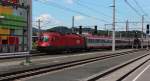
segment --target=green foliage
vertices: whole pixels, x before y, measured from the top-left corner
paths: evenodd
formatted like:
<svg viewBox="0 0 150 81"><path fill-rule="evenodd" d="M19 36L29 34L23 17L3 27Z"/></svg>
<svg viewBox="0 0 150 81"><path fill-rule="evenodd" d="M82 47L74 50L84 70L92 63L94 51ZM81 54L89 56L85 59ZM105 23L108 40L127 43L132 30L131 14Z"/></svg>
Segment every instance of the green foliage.
<svg viewBox="0 0 150 81"><path fill-rule="evenodd" d="M72 30L68 28L65 26L56 26L58 27L54 27L50 29L49 29L45 31L52 32L56 32L65 33L63 34L68 33L72 33Z"/></svg>

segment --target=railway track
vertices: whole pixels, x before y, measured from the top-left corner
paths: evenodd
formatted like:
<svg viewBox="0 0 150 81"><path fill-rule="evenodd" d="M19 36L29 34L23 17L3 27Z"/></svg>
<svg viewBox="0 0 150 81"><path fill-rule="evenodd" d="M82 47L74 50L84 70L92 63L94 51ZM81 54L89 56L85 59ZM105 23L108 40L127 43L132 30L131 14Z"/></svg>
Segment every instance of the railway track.
<svg viewBox="0 0 150 81"><path fill-rule="evenodd" d="M144 54L144 55L134 59L128 61L124 63L109 69L105 71L100 73L87 78L82 81L110 81L111 78L111 81L121 81L127 77L129 76L127 75L129 75L135 71L143 65L149 61L150 61L150 58L146 56L149 56L150 54L150 53L146 53L148 54ZM117 75L117 72L121 72L122 71L125 73L121 73L120 75ZM133 67L132 63L133 65L135 62L135 66ZM129 69L130 67L130 70L126 70L128 68ZM131 68L132 65L132 70ZM125 67L126 69L124 69ZM116 71L116 75L115 73ZM146 58L148 59L145 59ZM115 75L117 76L114 76Z"/></svg>
<svg viewBox="0 0 150 81"><path fill-rule="evenodd" d="M36 51L31 52L30 56L28 52L24 52L12 53L4 53L0 54L0 60L12 59L19 58L23 58L27 56L33 57L40 56L53 55L64 55L68 54L66 55L75 54L87 53L88 52L88 53L91 52L104 51L109 51L107 50L91 50L89 51L90 50L87 50L78 52L77 51L75 52L68 52L54 53L49 53L51 54L47 53L43 53Z"/></svg>
<svg viewBox="0 0 150 81"><path fill-rule="evenodd" d="M27 56L31 56L29 57L33 56L37 56L48 55L45 53L33 53L30 55L27 53L21 52L23 53L13 53L9 54L11 53L6 53L0 54L0 60L11 59L19 58L23 58Z"/></svg>
<svg viewBox="0 0 150 81"><path fill-rule="evenodd" d="M133 50L135 51L131 51L119 53L107 55L96 57L86 59L73 61L64 63L57 64L44 66L34 68L26 70L19 71L10 73L2 74L0 76L0 81L14 81L12 80L23 78L32 76L44 73L51 72L63 69L72 67L84 64L93 62L102 60L115 57L120 56L126 55L138 52L138 50Z"/></svg>

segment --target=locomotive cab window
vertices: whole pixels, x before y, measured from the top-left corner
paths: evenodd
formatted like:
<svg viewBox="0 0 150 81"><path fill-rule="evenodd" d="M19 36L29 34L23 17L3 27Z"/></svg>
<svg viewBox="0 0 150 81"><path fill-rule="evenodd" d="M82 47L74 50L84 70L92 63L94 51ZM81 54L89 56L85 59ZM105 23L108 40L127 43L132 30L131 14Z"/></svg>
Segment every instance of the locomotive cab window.
<svg viewBox="0 0 150 81"><path fill-rule="evenodd" d="M48 42L49 38L48 40L48 36L43 36L43 40L44 42Z"/></svg>

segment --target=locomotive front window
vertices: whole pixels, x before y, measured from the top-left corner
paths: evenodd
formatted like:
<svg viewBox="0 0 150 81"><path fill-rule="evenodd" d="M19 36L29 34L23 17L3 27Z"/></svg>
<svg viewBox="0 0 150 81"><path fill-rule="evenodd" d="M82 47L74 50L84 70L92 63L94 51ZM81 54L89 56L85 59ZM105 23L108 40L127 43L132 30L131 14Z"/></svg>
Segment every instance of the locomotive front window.
<svg viewBox="0 0 150 81"><path fill-rule="evenodd" d="M48 37L46 36L44 36L43 39L44 42L48 42Z"/></svg>

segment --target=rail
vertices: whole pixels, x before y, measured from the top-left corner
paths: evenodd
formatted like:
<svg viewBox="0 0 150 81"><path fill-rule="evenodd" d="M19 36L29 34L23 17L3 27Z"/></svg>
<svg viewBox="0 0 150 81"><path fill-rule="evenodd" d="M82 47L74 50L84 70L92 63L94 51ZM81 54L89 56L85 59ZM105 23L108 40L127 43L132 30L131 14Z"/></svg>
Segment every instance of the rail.
<svg viewBox="0 0 150 81"><path fill-rule="evenodd" d="M11 73L1 74L0 81L11 81L17 79L28 77L40 74L54 71L63 69L72 67L84 64L93 62L106 59L114 57L121 56L129 54L132 54L134 52L138 52L138 50L133 50L135 51L130 51L119 53L118 53L107 55L96 57L85 59L73 61L63 63L51 65L44 66L33 68L27 69L29 70L24 70Z"/></svg>
<svg viewBox="0 0 150 81"><path fill-rule="evenodd" d="M110 75L110 74L119 70L122 68L126 67L131 64L144 58L149 55L150 55L150 53L148 53L144 55L136 58L128 61L115 67L109 69L105 71L98 74L96 74L83 80L84 81L102 81L100 79L108 75ZM134 68L126 73L121 73L123 74L119 76L122 76L118 78L113 81L121 81L125 78L130 74L140 67L144 64L150 60L150 58L149 58L145 60L140 63L139 61L138 64L138 65L134 67Z"/></svg>

